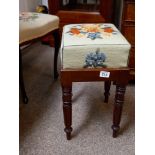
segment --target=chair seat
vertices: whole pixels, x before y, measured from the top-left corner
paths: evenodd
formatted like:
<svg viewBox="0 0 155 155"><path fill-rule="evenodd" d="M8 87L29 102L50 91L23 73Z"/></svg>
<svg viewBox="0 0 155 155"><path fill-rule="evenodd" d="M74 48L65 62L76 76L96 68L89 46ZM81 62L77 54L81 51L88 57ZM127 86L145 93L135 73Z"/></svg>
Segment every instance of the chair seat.
<svg viewBox="0 0 155 155"><path fill-rule="evenodd" d="M127 67L128 63L129 49L130 51L131 46L128 42L119 31L113 24L109 24L103 23L105 24L76 24L66 25L63 30L63 38L61 47L61 51L62 65L63 69L76 68L84 68L109 67L114 68Z"/></svg>
<svg viewBox="0 0 155 155"><path fill-rule="evenodd" d="M24 12L26 13L21 13L19 19L19 42L20 44L24 42L28 41L41 37L54 30L59 28L59 18L57 16L53 15L39 13L31 12Z"/></svg>

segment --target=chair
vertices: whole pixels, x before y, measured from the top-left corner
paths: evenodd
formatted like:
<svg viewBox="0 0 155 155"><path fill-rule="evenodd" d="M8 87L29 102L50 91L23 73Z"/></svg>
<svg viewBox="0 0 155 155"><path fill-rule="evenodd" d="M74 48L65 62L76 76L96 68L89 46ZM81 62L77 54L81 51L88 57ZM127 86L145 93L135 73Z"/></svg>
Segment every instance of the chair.
<svg viewBox="0 0 155 155"><path fill-rule="evenodd" d="M57 68L57 61L59 49L60 42L59 29L59 19L57 16L46 14L31 12L23 12L25 13L21 13L19 17L19 81L21 92L21 93L23 100L24 103L28 103L28 98L26 94L23 77L22 58L21 47L30 43L36 42L37 40L41 40L43 37L53 35L54 39L55 52L54 55L54 79L57 79L58 75Z"/></svg>

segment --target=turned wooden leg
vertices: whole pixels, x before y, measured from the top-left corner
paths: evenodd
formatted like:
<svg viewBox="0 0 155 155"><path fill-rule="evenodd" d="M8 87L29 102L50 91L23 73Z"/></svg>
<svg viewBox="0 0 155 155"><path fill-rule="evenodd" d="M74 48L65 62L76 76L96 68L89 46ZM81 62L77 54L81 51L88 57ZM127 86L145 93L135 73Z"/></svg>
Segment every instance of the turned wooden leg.
<svg viewBox="0 0 155 155"><path fill-rule="evenodd" d="M105 81L105 86L104 84L105 93L104 91L105 98L104 102L107 103L108 103L109 95L110 95L109 90L110 92L111 81Z"/></svg>
<svg viewBox="0 0 155 155"><path fill-rule="evenodd" d="M63 96L63 105L64 121L65 127L64 131L66 132L67 140L70 140L71 138L72 126L71 128L72 122L72 85L68 86L62 86Z"/></svg>
<svg viewBox="0 0 155 155"><path fill-rule="evenodd" d="M115 101L114 105L113 118L113 123L112 127L113 131L113 136L114 138L117 137L117 134L120 128L120 126L119 126L121 118L123 106L124 100L124 98L126 87L127 86L123 85L116 84L116 90Z"/></svg>
<svg viewBox="0 0 155 155"><path fill-rule="evenodd" d="M26 94L25 87L23 79L23 74L22 61L22 56L21 51L19 46L19 83L22 97L23 101L23 103L27 104L28 102L28 98Z"/></svg>
<svg viewBox="0 0 155 155"><path fill-rule="evenodd" d="M54 79L57 79L59 75L57 69L57 63L59 50L60 44L60 38L59 29L58 29L54 31L53 30L54 43L55 47L54 58Z"/></svg>

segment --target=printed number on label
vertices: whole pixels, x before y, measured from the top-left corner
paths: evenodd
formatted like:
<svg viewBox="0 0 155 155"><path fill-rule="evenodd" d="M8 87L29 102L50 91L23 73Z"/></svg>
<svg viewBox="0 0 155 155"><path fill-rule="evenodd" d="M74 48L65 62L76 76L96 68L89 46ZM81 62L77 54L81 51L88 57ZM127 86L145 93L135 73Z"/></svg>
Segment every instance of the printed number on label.
<svg viewBox="0 0 155 155"><path fill-rule="evenodd" d="M100 71L100 77L109 78L110 74L110 72L104 71Z"/></svg>

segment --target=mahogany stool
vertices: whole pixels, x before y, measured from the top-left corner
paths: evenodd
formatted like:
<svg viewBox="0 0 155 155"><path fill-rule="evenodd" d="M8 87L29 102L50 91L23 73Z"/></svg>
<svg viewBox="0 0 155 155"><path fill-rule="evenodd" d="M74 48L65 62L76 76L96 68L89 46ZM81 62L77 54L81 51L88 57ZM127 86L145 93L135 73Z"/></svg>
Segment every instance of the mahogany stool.
<svg viewBox="0 0 155 155"><path fill-rule="evenodd" d="M28 103L28 98L25 89L23 77L22 57L21 48L24 45L26 45L37 41L40 40L47 35L49 36L50 35L54 37L55 50L54 57L54 79L57 79L58 75L57 68L57 61L59 50L60 43L59 28L59 19L57 16L53 15L45 14L41 13L29 12L24 12L20 14L19 21L19 80L22 98L24 103Z"/></svg>
<svg viewBox="0 0 155 155"><path fill-rule="evenodd" d="M72 82L78 82L105 81L105 102L108 102L108 99L111 81L114 81L116 84L116 90L114 106L113 115L113 123L112 127L113 133L113 137L116 137L120 128L120 123L126 87L127 83L128 85L129 77L128 59L129 51L131 46L118 30L113 24L73 24L69 25L66 25L63 30L61 49L61 61L62 65L61 72L61 80L62 92L63 106L65 130L68 141L71 139L72 125Z"/></svg>

